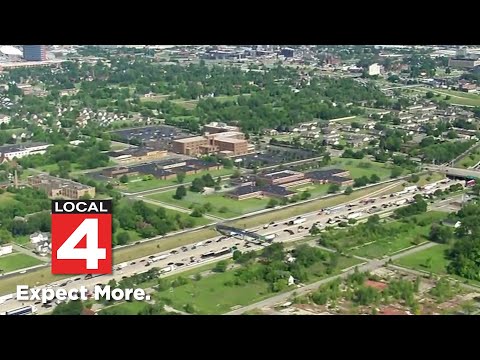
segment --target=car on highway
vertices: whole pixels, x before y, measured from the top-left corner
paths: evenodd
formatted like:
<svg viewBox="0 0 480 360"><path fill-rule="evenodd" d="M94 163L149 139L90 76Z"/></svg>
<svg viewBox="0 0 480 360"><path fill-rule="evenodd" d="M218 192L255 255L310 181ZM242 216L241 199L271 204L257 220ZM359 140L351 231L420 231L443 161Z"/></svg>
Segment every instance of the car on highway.
<svg viewBox="0 0 480 360"><path fill-rule="evenodd" d="M122 279L127 279L129 277L125 276L122 276Z"/></svg>
<svg viewBox="0 0 480 360"><path fill-rule="evenodd" d="M175 263L175 266L180 267L186 265L182 262L177 262L179 263Z"/></svg>
<svg viewBox="0 0 480 360"><path fill-rule="evenodd" d="M174 265L174 262L171 262L167 264L169 266Z"/></svg>
<svg viewBox="0 0 480 360"><path fill-rule="evenodd" d="M147 258L151 259L155 258L155 255L152 255Z"/></svg>
<svg viewBox="0 0 480 360"><path fill-rule="evenodd" d="M184 247L181 247L181 250L184 252L188 251L188 248L186 246L182 246Z"/></svg>
<svg viewBox="0 0 480 360"><path fill-rule="evenodd" d="M176 250L173 250L169 253L173 255L180 253Z"/></svg>
<svg viewBox="0 0 480 360"><path fill-rule="evenodd" d="M81 277L78 277L74 279L74 281L78 281L81 280Z"/></svg>
<svg viewBox="0 0 480 360"><path fill-rule="evenodd" d="M141 263L146 261L146 259L143 259L139 261Z"/></svg>
<svg viewBox="0 0 480 360"><path fill-rule="evenodd" d="M205 244L209 244L213 242L212 240L208 240L205 242Z"/></svg>
<svg viewBox="0 0 480 360"><path fill-rule="evenodd" d="M197 247L198 246L194 245L191 247L191 250L195 250Z"/></svg>
<svg viewBox="0 0 480 360"><path fill-rule="evenodd" d="M129 264L130 265L135 265L137 263L134 261Z"/></svg>
<svg viewBox="0 0 480 360"><path fill-rule="evenodd" d="M268 229L270 225L269 224L265 224L263 227L263 229Z"/></svg>

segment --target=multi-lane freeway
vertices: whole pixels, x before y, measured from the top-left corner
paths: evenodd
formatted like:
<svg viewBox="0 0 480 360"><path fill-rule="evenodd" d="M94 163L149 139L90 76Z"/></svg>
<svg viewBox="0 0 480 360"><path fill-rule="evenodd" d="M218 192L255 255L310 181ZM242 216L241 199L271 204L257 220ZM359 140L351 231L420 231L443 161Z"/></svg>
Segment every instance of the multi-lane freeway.
<svg viewBox="0 0 480 360"><path fill-rule="evenodd" d="M202 254L235 248L242 252L261 249L269 243L255 243L250 239L232 234L228 236L219 236L191 245L185 246L125 263L123 269L118 269L118 264L112 274L99 276L91 278L83 276L77 276L54 283L48 284L40 287L62 288L69 290L83 285L92 290L96 284L105 284L114 278L117 282L124 278L156 267L169 271L165 275L176 273L200 266L210 261L216 261L231 257L231 252L215 258L202 258ZM379 214L392 211L397 208L408 205L421 190L417 189L409 192L402 191L398 193L359 200L330 208L304 214L296 218L273 222L248 230L258 234L273 237L273 242L290 242L299 240L309 235L309 230L314 224L321 229L328 225L333 226L350 218L361 220L375 213ZM15 294L11 294L12 298L0 301L0 313L28 305L34 305L30 302L20 302L15 299ZM445 180L436 184L435 189L444 189L456 183L462 183L455 181ZM52 302L52 307L46 307L37 304L39 314L49 312L56 305ZM153 263L152 258L161 257ZM4 296L0 299L8 298L10 296Z"/></svg>

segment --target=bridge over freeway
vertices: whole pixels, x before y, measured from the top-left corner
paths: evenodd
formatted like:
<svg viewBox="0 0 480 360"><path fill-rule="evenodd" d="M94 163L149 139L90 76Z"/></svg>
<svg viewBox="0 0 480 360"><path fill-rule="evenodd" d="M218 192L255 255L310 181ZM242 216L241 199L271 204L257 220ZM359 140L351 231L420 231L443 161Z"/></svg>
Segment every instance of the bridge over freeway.
<svg viewBox="0 0 480 360"><path fill-rule="evenodd" d="M424 167L428 170L444 173L444 174L448 175L462 178L469 179L477 178L480 179L480 170L472 169L464 169L452 167L445 166L427 165Z"/></svg>
<svg viewBox="0 0 480 360"><path fill-rule="evenodd" d="M248 240L248 238L259 241L266 241L265 237L261 235L254 232L229 226L223 225L218 223L215 227L218 232L224 235L229 236L241 236L243 240Z"/></svg>

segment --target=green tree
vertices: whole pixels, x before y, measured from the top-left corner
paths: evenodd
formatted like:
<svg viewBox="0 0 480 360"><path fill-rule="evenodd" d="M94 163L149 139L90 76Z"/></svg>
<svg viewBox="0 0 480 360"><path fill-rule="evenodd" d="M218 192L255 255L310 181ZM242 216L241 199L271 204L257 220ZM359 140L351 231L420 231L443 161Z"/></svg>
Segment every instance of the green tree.
<svg viewBox="0 0 480 360"><path fill-rule="evenodd" d="M54 315L80 315L83 309L84 309L84 305L82 301L80 300L74 300L76 301L71 301L57 305L54 309L52 313Z"/></svg>
<svg viewBox="0 0 480 360"><path fill-rule="evenodd" d="M176 177L177 183L182 184L184 182L186 175L184 172L178 172L176 175Z"/></svg>
<svg viewBox="0 0 480 360"><path fill-rule="evenodd" d="M117 240L117 244L119 245L123 245L127 244L130 240L130 234L127 232L121 232L116 236Z"/></svg>
<svg viewBox="0 0 480 360"><path fill-rule="evenodd" d="M449 242L452 238L453 237L453 233L452 229L446 226L439 225L437 224L433 224L431 228L429 235L429 239L434 242L440 243L444 244Z"/></svg>
<svg viewBox="0 0 480 360"><path fill-rule="evenodd" d="M277 200L274 198L270 198L270 199L267 204L267 208L273 208L277 206L278 206L278 200Z"/></svg>
<svg viewBox="0 0 480 360"><path fill-rule="evenodd" d="M184 198L187 194L187 190L186 190L185 186L181 185L176 188L176 191L174 195L173 196L175 199L180 200Z"/></svg>
<svg viewBox="0 0 480 360"><path fill-rule="evenodd" d="M340 186L338 185L339 184L334 183L330 184L328 189L327 192L332 194L338 192L340 190Z"/></svg>
<svg viewBox="0 0 480 360"><path fill-rule="evenodd" d="M125 174L123 175L119 178L119 180L120 182L126 184L124 183L128 183L129 179L127 175Z"/></svg>
<svg viewBox="0 0 480 360"><path fill-rule="evenodd" d="M394 166L391 171L391 173L390 177L392 178L396 178L402 175L403 171L402 167Z"/></svg>
<svg viewBox="0 0 480 360"><path fill-rule="evenodd" d="M370 183L376 183L380 181L380 177L376 174L372 174L370 177Z"/></svg>
<svg viewBox="0 0 480 360"><path fill-rule="evenodd" d="M223 260L218 262L217 262L214 268L213 269L214 272L225 272L227 269L228 264L227 261Z"/></svg>
<svg viewBox="0 0 480 360"><path fill-rule="evenodd" d="M190 187L190 191L195 192L203 192L205 185L204 181L200 178L195 178L192 182L192 183Z"/></svg>
<svg viewBox="0 0 480 360"><path fill-rule="evenodd" d="M350 186L349 186L345 189L344 193L345 195L349 195L353 193L353 188Z"/></svg>
<svg viewBox="0 0 480 360"><path fill-rule="evenodd" d="M409 181L413 183L417 183L420 179L419 175L415 174L412 174L409 179Z"/></svg>

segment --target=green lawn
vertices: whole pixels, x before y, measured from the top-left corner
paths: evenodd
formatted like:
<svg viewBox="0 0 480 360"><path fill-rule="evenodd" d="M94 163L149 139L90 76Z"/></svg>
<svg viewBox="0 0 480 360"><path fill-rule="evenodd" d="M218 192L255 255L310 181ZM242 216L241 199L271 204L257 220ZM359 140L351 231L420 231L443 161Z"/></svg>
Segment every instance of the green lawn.
<svg viewBox="0 0 480 360"><path fill-rule="evenodd" d="M296 191L297 193L301 193L305 191L308 191L311 195L312 198L319 197L327 194L329 186L331 185L327 184L305 184L307 185L302 185L294 187L289 188L289 190Z"/></svg>
<svg viewBox="0 0 480 360"><path fill-rule="evenodd" d="M468 168L475 165L480 162L480 149L476 149L471 153L457 162L455 164L456 167L463 168Z"/></svg>
<svg viewBox="0 0 480 360"><path fill-rule="evenodd" d="M368 159L355 159L337 158L333 158L332 161L332 166L339 167L344 169L349 170L350 174L352 178L358 178L364 176L370 177L371 175L376 174L382 179L386 179L390 177L391 171L390 166L382 163L372 161Z"/></svg>
<svg viewBox="0 0 480 360"><path fill-rule="evenodd" d="M98 312L101 315L137 315L141 311L147 307L148 303L141 301L134 301L130 302L124 302L104 309Z"/></svg>
<svg viewBox="0 0 480 360"><path fill-rule="evenodd" d="M144 177L132 177L126 185L119 187L120 190L132 192L138 192L146 190L150 190L164 187L174 185L178 185L176 178L170 179L169 180L155 179L144 181L141 179ZM208 173L216 179L216 177L221 176L232 174L234 170L232 169L222 169L218 170L206 171L201 171L196 174L186 175L184 183L188 183L192 181L196 178Z"/></svg>
<svg viewBox="0 0 480 360"><path fill-rule="evenodd" d="M352 253L358 256L370 258L378 258L398 252L414 245L413 241L417 239L421 241L427 241L430 228L432 223L438 222L446 217L447 213L437 212L429 212L416 217L418 221L426 221L426 226L413 226L413 224L407 224L397 221L391 223L387 225L391 230L392 234L395 234L398 228L397 235L393 235L390 237L380 239L375 242L368 245L357 248Z"/></svg>
<svg viewBox="0 0 480 360"><path fill-rule="evenodd" d="M394 262L399 265L418 270L423 271L432 272L438 274L443 275L447 274L446 268L448 264L448 261L445 257L445 252L448 248L448 245L443 244L439 244L435 246L401 258ZM430 262L430 265L427 263Z"/></svg>
<svg viewBox="0 0 480 360"><path fill-rule="evenodd" d="M434 273L440 275L447 275L452 278L462 282L467 282L471 285L480 286L480 281L468 280L456 275L449 275L447 271L447 267L450 261L446 257L446 251L448 250L449 246L445 244L438 244L433 247L424 250L401 258L395 261L396 264L409 268L421 271Z"/></svg>
<svg viewBox="0 0 480 360"><path fill-rule="evenodd" d="M214 274L204 277L198 281L191 281L185 285L161 292L156 293L155 297L161 299L171 302L171 306L179 310L183 310L184 305L189 303L195 306L199 314L220 314L228 312L235 306L239 305L244 306L273 296L276 294L269 291L268 283L262 280L250 282L244 286L230 285L225 284L235 280L235 269L224 273ZM325 267L322 263L318 263L307 269L309 276L309 283L317 281L328 276L325 271ZM357 259L340 257L338 265L338 270L360 263ZM290 287L284 290L286 291L294 289Z"/></svg>
<svg viewBox="0 0 480 360"><path fill-rule="evenodd" d="M172 100L172 102L183 107L188 110L196 109L194 108L197 106L198 100Z"/></svg>
<svg viewBox="0 0 480 360"><path fill-rule="evenodd" d="M0 266L1 272L5 273L33 266L42 264L43 262L33 257L20 253L13 253L8 255L4 255L0 257Z"/></svg>
<svg viewBox="0 0 480 360"><path fill-rule="evenodd" d="M471 106L480 106L480 95L476 94L463 92L459 91L442 89L440 90L427 88L422 88L421 90L426 92L430 91L437 94L443 95L442 98L447 95L449 95L450 99L446 101L451 104L455 104Z"/></svg>
<svg viewBox="0 0 480 360"><path fill-rule="evenodd" d="M419 186L423 186L429 183L431 183L439 181L445 178L445 175L440 173L431 173L423 175L420 176L420 180L416 183L415 184ZM409 184L405 185L407 186L411 185Z"/></svg>
<svg viewBox="0 0 480 360"><path fill-rule="evenodd" d="M202 205L209 203L212 205L213 209L207 213L224 218L231 218L255 211L265 209L269 199L266 198L260 199L255 198L242 200L237 200L226 197L222 194L217 194L205 195L198 193L187 191L187 196L180 200L173 199L176 190L174 190L147 196L149 198L185 208L189 208L191 205L196 204Z"/></svg>

